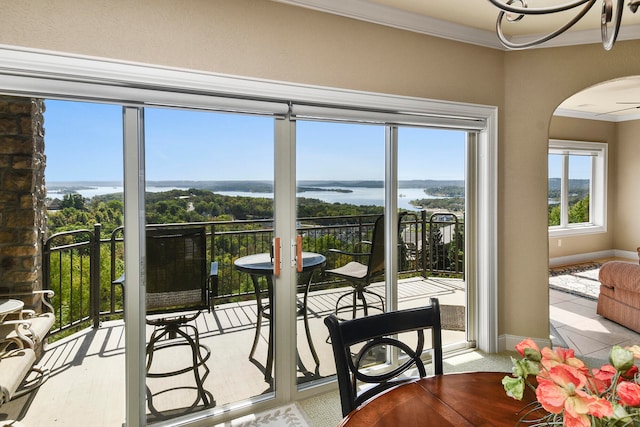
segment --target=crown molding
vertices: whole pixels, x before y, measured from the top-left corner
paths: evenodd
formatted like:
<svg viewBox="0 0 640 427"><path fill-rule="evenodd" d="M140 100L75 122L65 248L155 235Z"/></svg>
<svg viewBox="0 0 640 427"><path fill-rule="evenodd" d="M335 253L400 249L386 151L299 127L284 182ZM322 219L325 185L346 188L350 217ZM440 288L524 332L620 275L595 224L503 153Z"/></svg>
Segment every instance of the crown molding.
<svg viewBox="0 0 640 427"><path fill-rule="evenodd" d="M446 39L502 50L509 50L500 43L494 31L486 31L393 8L365 0L273 0L273 1L373 23ZM569 31L541 45L532 47L527 49L559 47L587 44L602 43L600 28L592 30ZM621 27L617 40L625 40L640 39L640 25ZM543 36L539 34L527 36L516 36L511 39L518 43Z"/></svg>
<svg viewBox="0 0 640 427"><path fill-rule="evenodd" d="M310 9L368 22L442 38L502 50L506 49L499 42L495 33L445 21L426 16L392 8L365 0L273 0L277 2Z"/></svg>

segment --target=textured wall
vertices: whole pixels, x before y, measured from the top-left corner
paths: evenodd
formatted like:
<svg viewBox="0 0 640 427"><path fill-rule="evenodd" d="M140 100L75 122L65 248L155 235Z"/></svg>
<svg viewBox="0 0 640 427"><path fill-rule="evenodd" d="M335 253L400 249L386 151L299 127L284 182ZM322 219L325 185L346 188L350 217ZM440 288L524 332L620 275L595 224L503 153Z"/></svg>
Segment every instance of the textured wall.
<svg viewBox="0 0 640 427"><path fill-rule="evenodd" d="M0 291L26 291L42 288L42 249L41 244L46 225L45 212L44 159L43 101L26 98L15 98L0 96Z"/></svg>

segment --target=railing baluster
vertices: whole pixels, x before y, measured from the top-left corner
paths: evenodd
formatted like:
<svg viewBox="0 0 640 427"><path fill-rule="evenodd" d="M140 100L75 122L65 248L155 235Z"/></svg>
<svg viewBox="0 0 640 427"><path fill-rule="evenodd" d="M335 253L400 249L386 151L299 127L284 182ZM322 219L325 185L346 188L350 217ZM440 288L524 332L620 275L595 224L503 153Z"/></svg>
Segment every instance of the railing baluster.
<svg viewBox="0 0 640 427"><path fill-rule="evenodd" d="M55 234L45 242L43 269L45 273L45 288L56 291L58 332L90 320L94 327L98 326L101 317L120 315L122 311L116 307L118 298L111 284L121 273L122 259L123 226L116 228L108 239L101 240L101 227L97 223L92 230L79 230ZM419 214L409 213L403 220L403 233L413 246L402 250L413 251L405 264L405 273L416 272L425 277L435 274L459 275L464 273L463 243L464 239L464 223L451 213L428 214L422 210ZM182 224L182 226L206 226L209 230L210 258L219 262L219 294L216 302L236 301L250 298L254 295L250 279L233 268L233 260L248 254L269 251L273 235L273 219L260 220L216 221ZM328 251L327 243L334 241L342 250L356 251L358 242L368 240L377 214L364 215L308 218L299 218L298 233L303 235L303 244L306 251L324 252ZM110 255L110 272L101 271L101 244L108 244ZM319 276L313 287L319 289L339 285ZM448 242L434 242L437 231L447 236ZM85 311L85 287L88 279L89 311ZM102 292L110 297L102 312ZM89 278L85 267L86 256L89 256ZM329 258L327 268L333 267L334 260ZM178 224L161 224L153 227L174 226ZM53 259L57 260L57 267L51 263ZM57 274L56 283L50 282Z"/></svg>

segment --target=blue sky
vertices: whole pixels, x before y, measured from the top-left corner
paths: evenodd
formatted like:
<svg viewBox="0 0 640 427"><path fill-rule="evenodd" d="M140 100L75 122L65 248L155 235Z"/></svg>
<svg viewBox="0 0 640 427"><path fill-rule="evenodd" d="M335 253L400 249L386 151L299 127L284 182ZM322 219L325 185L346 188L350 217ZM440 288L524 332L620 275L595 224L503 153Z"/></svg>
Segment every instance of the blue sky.
<svg viewBox="0 0 640 427"><path fill-rule="evenodd" d="M145 159L147 180L272 180L274 174L273 119L268 117L181 110L152 108L145 110ZM45 153L47 157L46 182L71 181L122 181L123 166L122 149L122 108L115 105L50 100L46 102L45 123ZM384 176L384 127L375 125L314 122L297 122L297 179L302 180L382 180ZM405 127L399 131L399 179L464 179L464 132Z"/></svg>

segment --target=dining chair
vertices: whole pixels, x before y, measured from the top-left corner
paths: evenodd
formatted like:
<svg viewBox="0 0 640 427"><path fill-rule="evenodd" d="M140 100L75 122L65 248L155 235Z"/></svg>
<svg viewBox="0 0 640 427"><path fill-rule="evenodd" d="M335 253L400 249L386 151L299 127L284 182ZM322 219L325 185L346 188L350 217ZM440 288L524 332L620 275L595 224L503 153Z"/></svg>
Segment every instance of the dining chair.
<svg viewBox="0 0 640 427"><path fill-rule="evenodd" d="M395 311L342 321L334 314L325 318L324 322L329 331L334 356L343 417L367 400L396 385L427 375L422 356L425 343L425 330L430 330L431 342L431 360L433 375L443 375L443 362L439 300L431 297L429 306Z"/></svg>

